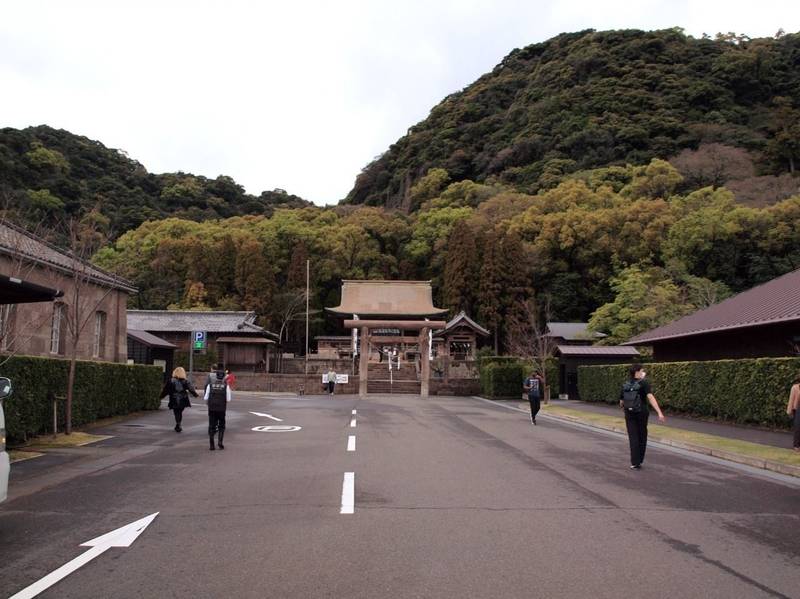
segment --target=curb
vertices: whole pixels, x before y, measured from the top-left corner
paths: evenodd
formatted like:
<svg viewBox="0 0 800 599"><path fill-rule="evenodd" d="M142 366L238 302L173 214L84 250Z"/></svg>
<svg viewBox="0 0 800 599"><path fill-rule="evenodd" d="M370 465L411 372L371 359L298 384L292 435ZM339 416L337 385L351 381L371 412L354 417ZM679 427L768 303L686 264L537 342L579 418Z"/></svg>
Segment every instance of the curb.
<svg viewBox="0 0 800 599"><path fill-rule="evenodd" d="M740 454L724 450L714 449L706 446L674 440L656 435L648 435L648 440L687 451L714 457L728 461L791 476L800 478L800 467ZM581 424L588 427L612 432L627 436L627 431L623 428L616 426L608 426L586 421L579 418L563 415L557 415L545 412L542 414L552 419Z"/></svg>

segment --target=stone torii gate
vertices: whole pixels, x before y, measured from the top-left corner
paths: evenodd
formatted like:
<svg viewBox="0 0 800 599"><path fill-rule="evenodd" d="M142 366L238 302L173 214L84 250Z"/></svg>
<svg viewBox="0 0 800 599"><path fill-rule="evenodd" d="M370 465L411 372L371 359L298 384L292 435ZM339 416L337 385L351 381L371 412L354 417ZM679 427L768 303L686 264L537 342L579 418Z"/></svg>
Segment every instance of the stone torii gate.
<svg viewBox="0 0 800 599"><path fill-rule="evenodd" d="M356 328L360 329L359 393L362 398L367 396L370 329L396 328L401 329L420 329L418 338L421 362L421 381L420 393L422 397L427 397L429 393L430 369L430 350L428 342L431 331L442 329L446 326L446 321L414 320L365 320L349 319L344 321L344 327L350 329Z"/></svg>

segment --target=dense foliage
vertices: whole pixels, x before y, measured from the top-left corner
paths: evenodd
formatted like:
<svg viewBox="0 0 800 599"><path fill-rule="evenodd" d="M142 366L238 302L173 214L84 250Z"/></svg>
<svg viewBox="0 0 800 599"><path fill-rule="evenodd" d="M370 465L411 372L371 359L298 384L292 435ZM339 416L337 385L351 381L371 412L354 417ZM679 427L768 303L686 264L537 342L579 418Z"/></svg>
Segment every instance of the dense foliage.
<svg viewBox="0 0 800 599"><path fill-rule="evenodd" d="M568 174L601 166L648 163L652 158L674 158L694 176L697 187L735 180L743 199L781 199L797 191L797 183L781 174L794 172L800 163L800 34L750 40L746 36L720 35L716 39L688 37L677 29L649 32L633 30L596 32L592 30L566 34L511 52L493 71L434 107L427 119L411 127L406 134L360 173L346 202L415 210L430 187L419 183L430 169L438 169L437 181L501 182L531 194L554 186ZM713 144L724 146L723 152L701 148Z"/></svg>
<svg viewBox="0 0 800 599"><path fill-rule="evenodd" d="M481 394L485 397L492 399L510 398L519 399L522 395L523 382L525 375L524 366L520 361L513 359L494 359L482 360L479 370L481 389Z"/></svg>
<svg viewBox="0 0 800 599"><path fill-rule="evenodd" d="M139 308L252 309L262 315L262 322L277 332L292 296L305 287L305 260L311 259L312 307L336 306L342 278L432 279L437 305L467 312L496 334L501 351L509 323L527 297L549 295L552 320L591 320L593 328L609 333L608 343L621 341L673 318L800 267L800 195L763 208L740 206L727 189L708 187L681 194L682 175L667 162L656 160L641 167L613 167L582 172L551 189L530 196L503 186L461 181L445 186L411 215L381 208L346 206L275 211L273 217L251 216L201 222L173 218L145 223L98 253L96 262L132 280L142 290L133 300ZM321 332L324 325L317 322L313 331Z"/></svg>
<svg viewBox="0 0 800 599"><path fill-rule="evenodd" d="M155 410L160 406L159 392L163 382L163 375L160 367L118 364L103 362L77 361L74 402L72 410L73 426L79 426L102 418L126 414L139 410ZM6 432L11 443L25 441L29 436L52 432L53 416L52 396L64 396L66 388L69 360L17 356L8 358L2 366L0 375L12 379L13 395L3 401L6 424ZM60 428L64 426L64 400L58 402Z"/></svg>
<svg viewBox="0 0 800 599"><path fill-rule="evenodd" d="M678 413L707 417L743 424L758 424L788 429L790 422L785 410L791 385L800 367L800 358L770 359L758 359L647 364L647 374L660 405L668 413ZM614 404L618 402L622 383L628 378L627 365L611 365L607 366L581 366L578 370L578 386L581 399L585 401L599 401Z"/></svg>
<svg viewBox="0 0 800 599"><path fill-rule="evenodd" d="M250 214L271 214L276 207L302 207L310 203L281 190L267 191L256 197L245 193L244 189L228 176L220 176L213 180L185 173L151 174L138 162L128 157L123 151L107 148L99 142L61 130L41 126L18 130L10 128L0 129L0 209L11 209L18 221L28 225L43 222L48 228L70 217L80 218L94 209L107 219L107 235L112 238L147 221L172 216L195 220Z"/></svg>
<svg viewBox="0 0 800 599"><path fill-rule="evenodd" d="M738 35L696 40L674 29L659 32L621 31L566 34L512 53L492 72L448 98L360 176L346 204L320 209L279 191L251 197L226 176L211 180L185 174L149 175L141 165L96 142L44 127L0 131L0 187L10 203L41 224L88 211L87 226L106 228L112 243L95 254L95 262L132 280L141 292L132 298L132 308L244 309L257 311L261 323L301 347L306 261L311 261L312 335L334 332L320 310L338 303L341 280L370 278L432 280L435 303L456 313L462 309L493 333L493 351L500 354L524 303L534 297L543 317L561 321L587 321L613 344L800 267L800 178L793 173L800 158L800 34L753 40Z"/></svg>

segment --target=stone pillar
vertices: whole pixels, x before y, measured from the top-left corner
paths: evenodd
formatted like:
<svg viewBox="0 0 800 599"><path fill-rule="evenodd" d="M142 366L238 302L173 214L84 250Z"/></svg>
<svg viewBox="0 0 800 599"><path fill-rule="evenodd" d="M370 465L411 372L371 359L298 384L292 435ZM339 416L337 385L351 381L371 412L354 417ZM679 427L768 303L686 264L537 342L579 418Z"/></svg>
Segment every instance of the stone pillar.
<svg viewBox="0 0 800 599"><path fill-rule="evenodd" d="M359 382L359 397L367 397L368 380L369 340L369 327L361 327L360 330L361 337L360 341Z"/></svg>
<svg viewBox="0 0 800 599"><path fill-rule="evenodd" d="M430 364L428 338L430 329L427 327L423 327L419 336L419 342L421 362L421 397L429 397Z"/></svg>

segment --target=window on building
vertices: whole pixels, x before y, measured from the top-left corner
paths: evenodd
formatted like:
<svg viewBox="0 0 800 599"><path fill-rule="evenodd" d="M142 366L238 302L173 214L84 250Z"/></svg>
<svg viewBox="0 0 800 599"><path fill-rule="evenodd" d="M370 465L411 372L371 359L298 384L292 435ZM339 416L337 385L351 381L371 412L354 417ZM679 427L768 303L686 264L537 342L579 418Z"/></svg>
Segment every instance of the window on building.
<svg viewBox="0 0 800 599"><path fill-rule="evenodd" d="M51 345L50 352L53 354L58 354L62 353L63 345L62 333L64 324L64 304L60 303L54 303L53 314L51 336Z"/></svg>
<svg viewBox="0 0 800 599"><path fill-rule="evenodd" d="M104 353L106 332L106 313L101 311L95 312L95 325L93 349L93 357L100 358L104 357Z"/></svg>
<svg viewBox="0 0 800 599"><path fill-rule="evenodd" d="M15 305L11 304L8 304L0 306L0 350L6 350L10 348L14 334L14 327Z"/></svg>

